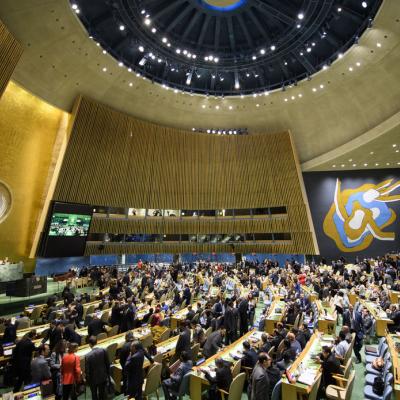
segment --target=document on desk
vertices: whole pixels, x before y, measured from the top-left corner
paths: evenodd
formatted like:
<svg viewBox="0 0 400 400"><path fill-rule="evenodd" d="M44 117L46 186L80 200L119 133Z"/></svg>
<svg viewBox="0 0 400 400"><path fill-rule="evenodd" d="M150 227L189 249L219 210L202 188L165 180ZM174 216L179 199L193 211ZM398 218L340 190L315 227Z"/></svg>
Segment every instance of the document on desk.
<svg viewBox="0 0 400 400"><path fill-rule="evenodd" d="M315 382L316 374L314 371L307 371L303 373L297 378L297 382L305 384L310 386L311 385Z"/></svg>

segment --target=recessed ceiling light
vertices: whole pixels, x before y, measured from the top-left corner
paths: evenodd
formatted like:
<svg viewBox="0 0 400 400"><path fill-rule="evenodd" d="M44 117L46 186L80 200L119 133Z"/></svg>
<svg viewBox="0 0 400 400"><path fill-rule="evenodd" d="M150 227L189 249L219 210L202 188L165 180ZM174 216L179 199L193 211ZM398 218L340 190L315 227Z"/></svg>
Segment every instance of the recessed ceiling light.
<svg viewBox="0 0 400 400"><path fill-rule="evenodd" d="M288 100L288 98L285 98L284 101L287 102Z"/></svg>
<svg viewBox="0 0 400 400"><path fill-rule="evenodd" d="M144 21L145 25L149 26L151 24L151 20L148 18L147 17Z"/></svg>
<svg viewBox="0 0 400 400"><path fill-rule="evenodd" d="M396 147L397 145L398 144L393 144L392 147Z"/></svg>
<svg viewBox="0 0 400 400"><path fill-rule="evenodd" d="M265 53L265 49L261 49L260 52L263 56Z"/></svg>
<svg viewBox="0 0 400 400"><path fill-rule="evenodd" d="M369 153L372 155L375 153L372 151Z"/></svg>
<svg viewBox="0 0 400 400"><path fill-rule="evenodd" d="M351 73L353 71L353 67L349 67L348 69Z"/></svg>
<svg viewBox="0 0 400 400"><path fill-rule="evenodd" d="M203 109L206 108L206 105L203 104L202 107Z"/></svg>
<svg viewBox="0 0 400 400"><path fill-rule="evenodd" d="M400 150L397 150L394 152L399 153Z"/></svg>
<svg viewBox="0 0 400 400"><path fill-rule="evenodd" d="M132 87L133 85L132 81L131 83L130 81L129 86Z"/></svg>
<svg viewBox="0 0 400 400"><path fill-rule="evenodd" d="M121 62L118 63L119 67L123 67L125 65Z"/></svg>
<svg viewBox="0 0 400 400"><path fill-rule="evenodd" d="M216 105L215 107L218 111L220 107L219 106L219 105Z"/></svg>
<svg viewBox="0 0 400 400"><path fill-rule="evenodd" d="M312 50L311 46L310 48L309 46L306 50L308 51L306 52L311 52Z"/></svg>
<svg viewBox="0 0 400 400"><path fill-rule="evenodd" d="M355 64L359 67L362 65L360 64L362 63L358 62Z"/></svg>
<svg viewBox="0 0 400 400"><path fill-rule="evenodd" d="M299 96L297 97L302 98L302 94L301 93L297 95Z"/></svg>
<svg viewBox="0 0 400 400"><path fill-rule="evenodd" d="M176 50L177 55L178 54L182 53L181 52L181 51L178 47Z"/></svg>
<svg viewBox="0 0 400 400"><path fill-rule="evenodd" d="M276 47L275 45L271 45L271 48L270 46L271 51L275 51Z"/></svg>
<svg viewBox="0 0 400 400"><path fill-rule="evenodd" d="M259 107L261 105L257 103L256 106L257 107Z"/></svg>
<svg viewBox="0 0 400 400"><path fill-rule="evenodd" d="M388 166L391 164L389 162L385 164Z"/></svg>
<svg viewBox="0 0 400 400"><path fill-rule="evenodd" d="M106 66L105 68L104 66L102 70L104 71L102 72L104 72L108 71L107 70Z"/></svg>
<svg viewBox="0 0 400 400"><path fill-rule="evenodd" d="M356 164L352 164L353 167L356 167Z"/></svg>
<svg viewBox="0 0 400 400"><path fill-rule="evenodd" d="M121 31L125 30L125 26L124 25L120 25L119 28Z"/></svg>
<svg viewBox="0 0 400 400"><path fill-rule="evenodd" d="M397 165L400 165L400 162L397 162Z"/></svg>
<svg viewBox="0 0 400 400"><path fill-rule="evenodd" d="M347 161L351 162L354 160L350 159Z"/></svg>
<svg viewBox="0 0 400 400"><path fill-rule="evenodd" d="M257 58L254 54L252 57L252 60L256 60Z"/></svg>
<svg viewBox="0 0 400 400"><path fill-rule="evenodd" d="M339 59L343 58L343 54L341 53L339 53L338 56Z"/></svg>
<svg viewBox="0 0 400 400"><path fill-rule="evenodd" d="M362 1L361 5L362 5L363 8L367 8L368 6L367 2L366 1Z"/></svg>
<svg viewBox="0 0 400 400"><path fill-rule="evenodd" d="M294 100L295 100L295 96L291 96L291 99Z"/></svg>
<svg viewBox="0 0 400 400"><path fill-rule="evenodd" d="M342 11L342 8L340 7L338 7L337 11L340 12Z"/></svg>
<svg viewBox="0 0 400 400"><path fill-rule="evenodd" d="M379 166L379 163L375 163L375 166Z"/></svg>
<svg viewBox="0 0 400 400"><path fill-rule="evenodd" d="M379 49L382 45L381 44L381 43L377 42L379 43L376 44Z"/></svg>
<svg viewBox="0 0 400 400"><path fill-rule="evenodd" d="M230 110L234 109L233 108L230 104L229 109Z"/></svg>
<svg viewBox="0 0 400 400"><path fill-rule="evenodd" d="M324 87L323 83L322 85L321 83L320 88L323 89Z"/></svg>
<svg viewBox="0 0 400 400"><path fill-rule="evenodd" d="M368 166L368 164L366 163L364 163L364 166Z"/></svg>
<svg viewBox="0 0 400 400"><path fill-rule="evenodd" d="M297 24L296 26L298 30L299 29L301 28L301 24Z"/></svg>
<svg viewBox="0 0 400 400"><path fill-rule="evenodd" d="M297 17L299 18L297 19L303 20L304 18L304 13L299 13Z"/></svg>
<svg viewBox="0 0 400 400"><path fill-rule="evenodd" d="M152 33L156 33L157 29L156 31L156 28L153 27L151 30Z"/></svg>
<svg viewBox="0 0 400 400"><path fill-rule="evenodd" d="M138 48L140 52L144 52L144 47L143 46L139 46Z"/></svg>
<svg viewBox="0 0 400 400"><path fill-rule="evenodd" d="M345 167L345 164L341 164L341 167Z"/></svg>
<svg viewBox="0 0 400 400"><path fill-rule="evenodd" d="M334 168L337 166L335 164L331 166Z"/></svg>
<svg viewBox="0 0 400 400"><path fill-rule="evenodd" d="M318 90L316 88L312 88L312 91L315 92Z"/></svg>
<svg viewBox="0 0 400 400"><path fill-rule="evenodd" d="M72 10L73 8L74 10L78 9L78 6L76 4L72 4L71 8L72 6Z"/></svg>
<svg viewBox="0 0 400 400"><path fill-rule="evenodd" d="M167 43L168 39L165 37L163 37L162 40L163 43Z"/></svg>

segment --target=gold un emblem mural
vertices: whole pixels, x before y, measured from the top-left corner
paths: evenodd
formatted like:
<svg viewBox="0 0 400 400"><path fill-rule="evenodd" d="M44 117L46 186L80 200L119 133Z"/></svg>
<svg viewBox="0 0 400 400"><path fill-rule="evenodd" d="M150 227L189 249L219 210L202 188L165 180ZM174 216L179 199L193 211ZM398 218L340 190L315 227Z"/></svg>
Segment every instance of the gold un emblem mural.
<svg viewBox="0 0 400 400"><path fill-rule="evenodd" d="M369 247L373 239L391 241L395 240L395 233L382 230L393 224L396 219L396 213L386 204L393 202L400 201L400 194L390 194L400 187L400 181L393 183L393 179L386 180L376 185L372 184L365 184L353 189L349 189L341 190L341 182L337 178L334 196L334 200L324 220L323 229L326 235L335 241L336 245L341 251L348 252L352 252L361 251Z"/></svg>

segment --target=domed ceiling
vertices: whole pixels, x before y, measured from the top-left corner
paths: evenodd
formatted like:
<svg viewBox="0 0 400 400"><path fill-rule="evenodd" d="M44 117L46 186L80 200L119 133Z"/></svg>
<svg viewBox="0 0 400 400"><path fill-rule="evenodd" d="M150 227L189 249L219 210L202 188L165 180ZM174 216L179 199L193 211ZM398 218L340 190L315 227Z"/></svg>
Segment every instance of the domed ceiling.
<svg viewBox="0 0 400 400"><path fill-rule="evenodd" d="M306 79L321 69L326 68L357 41L363 32L370 26L382 0L326 0L314 1L292 0L99 0L93 1L71 0L71 5L86 29L90 37L122 64L157 83L184 91L221 96L259 93L297 84L301 80Z"/></svg>

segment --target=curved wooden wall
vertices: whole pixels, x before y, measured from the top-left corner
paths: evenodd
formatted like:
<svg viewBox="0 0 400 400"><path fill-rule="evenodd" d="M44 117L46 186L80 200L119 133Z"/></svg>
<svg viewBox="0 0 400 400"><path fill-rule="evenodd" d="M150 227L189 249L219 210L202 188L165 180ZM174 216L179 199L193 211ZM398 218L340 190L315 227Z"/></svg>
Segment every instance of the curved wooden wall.
<svg viewBox="0 0 400 400"><path fill-rule="evenodd" d="M181 131L141 121L86 98L80 98L77 106L69 144L67 149L54 196L54 200L103 206L172 209L232 209L283 206L287 206L288 216L282 219L214 221L200 219L195 221L179 220L122 220L94 218L91 229L92 233L197 233L260 232L292 232L294 253L315 253L315 249L307 216L307 204L303 196L297 162L293 150L289 133L236 136L230 135L222 136ZM117 244L106 244L113 253L122 247ZM268 247L274 252L281 252L279 244ZM95 245L87 245L89 253L97 252ZM193 251L185 247L192 245L181 245L181 251ZM166 244L159 245L166 251L170 246ZM122 245L128 249L139 244ZM146 248L156 248L146 244Z"/></svg>
<svg viewBox="0 0 400 400"><path fill-rule="evenodd" d="M7 29L0 19L0 97L4 92L7 85L18 62L22 54L23 50L22 46L13 36Z"/></svg>

